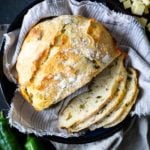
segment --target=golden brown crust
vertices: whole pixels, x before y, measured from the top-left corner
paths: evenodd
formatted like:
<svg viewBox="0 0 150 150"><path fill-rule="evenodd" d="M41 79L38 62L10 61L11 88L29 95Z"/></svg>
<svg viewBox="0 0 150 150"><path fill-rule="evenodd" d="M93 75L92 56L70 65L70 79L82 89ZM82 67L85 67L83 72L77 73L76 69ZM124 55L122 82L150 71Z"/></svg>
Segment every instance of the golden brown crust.
<svg viewBox="0 0 150 150"><path fill-rule="evenodd" d="M79 16L73 16L65 15L50 20L46 20L41 22L35 26L30 30L23 43L20 53L18 57L16 68L18 73L18 81L20 85L21 92L28 101L38 110L42 110L49 107L51 105L60 101L81 87L89 82L99 73L107 66L121 53L117 50L116 45L113 39L105 27L95 20L93 19L89 19Z"/></svg>

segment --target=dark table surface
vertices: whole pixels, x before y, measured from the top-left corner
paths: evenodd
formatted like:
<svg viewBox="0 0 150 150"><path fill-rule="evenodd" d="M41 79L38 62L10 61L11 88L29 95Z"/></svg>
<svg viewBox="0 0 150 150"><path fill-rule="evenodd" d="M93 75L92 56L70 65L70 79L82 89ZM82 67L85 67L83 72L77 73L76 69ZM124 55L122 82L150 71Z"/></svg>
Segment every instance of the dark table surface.
<svg viewBox="0 0 150 150"><path fill-rule="evenodd" d="M0 24L10 24L18 13L26 6L34 0L0 0Z"/></svg>

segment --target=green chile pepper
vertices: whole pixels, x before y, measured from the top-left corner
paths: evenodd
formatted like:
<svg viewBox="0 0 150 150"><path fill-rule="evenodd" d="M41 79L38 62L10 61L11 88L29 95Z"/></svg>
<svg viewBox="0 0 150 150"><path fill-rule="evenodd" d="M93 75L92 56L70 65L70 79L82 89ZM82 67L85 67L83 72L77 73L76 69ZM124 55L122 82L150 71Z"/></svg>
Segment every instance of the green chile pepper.
<svg viewBox="0 0 150 150"><path fill-rule="evenodd" d="M28 134L27 139L25 146L25 149L28 150L43 150L43 146L42 145L38 140L37 138L30 135L29 136Z"/></svg>
<svg viewBox="0 0 150 150"><path fill-rule="evenodd" d="M9 126L8 121L6 118L5 119L2 112L0 112L0 150L21 150L21 149L14 134L12 132Z"/></svg>

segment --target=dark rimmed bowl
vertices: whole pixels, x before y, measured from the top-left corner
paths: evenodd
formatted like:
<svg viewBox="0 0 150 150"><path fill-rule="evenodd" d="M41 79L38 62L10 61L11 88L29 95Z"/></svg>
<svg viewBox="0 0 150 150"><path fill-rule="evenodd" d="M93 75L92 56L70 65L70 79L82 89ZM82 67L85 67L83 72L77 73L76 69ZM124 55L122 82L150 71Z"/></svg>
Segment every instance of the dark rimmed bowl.
<svg viewBox="0 0 150 150"><path fill-rule="evenodd" d="M93 131L87 131L84 135L77 137L65 138L57 136L44 136L41 138L47 139L45 140L50 140L62 143L71 144L78 144L94 142L94 141L101 140L110 136L120 130L128 128L129 125L133 119L129 115L125 120L116 126L111 128L106 129L102 128L97 129ZM4 74L2 70L3 70L3 65L2 61L4 48L5 41L3 41L0 53L0 71L0 89L3 96L3 99L7 105L8 108L9 106L12 98L14 94L15 88L16 90L16 85L8 80ZM8 32L10 32L16 29L21 27L22 21L24 16L30 8L39 3L43 1L44 0L36 0L30 4L18 14L18 15L10 25L7 31ZM113 8L114 8L118 11L121 11L120 7L117 7L116 2L115 5ZM113 7L112 2L110 3L106 1L105 2L111 9L112 5ZM100 3L100 0L99 1ZM104 3L104 0L103 1Z"/></svg>

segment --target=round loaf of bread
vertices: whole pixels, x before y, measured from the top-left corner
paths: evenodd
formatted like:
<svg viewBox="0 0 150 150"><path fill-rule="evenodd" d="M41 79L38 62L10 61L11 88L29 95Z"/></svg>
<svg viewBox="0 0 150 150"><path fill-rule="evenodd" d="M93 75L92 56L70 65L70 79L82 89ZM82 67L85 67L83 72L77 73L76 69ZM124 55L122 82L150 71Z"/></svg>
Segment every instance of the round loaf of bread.
<svg viewBox="0 0 150 150"><path fill-rule="evenodd" d="M84 17L80 16L64 15L65 16L60 16L53 19L49 19L42 21L33 27L32 28L27 35L22 45L17 61L16 67L18 75L18 82L20 91L26 100L37 110L42 110L49 107L54 104L64 99L71 94L89 82L98 74L112 62L119 54L120 56L120 51L116 48L116 44L114 40L106 28L100 23L94 19Z"/></svg>

